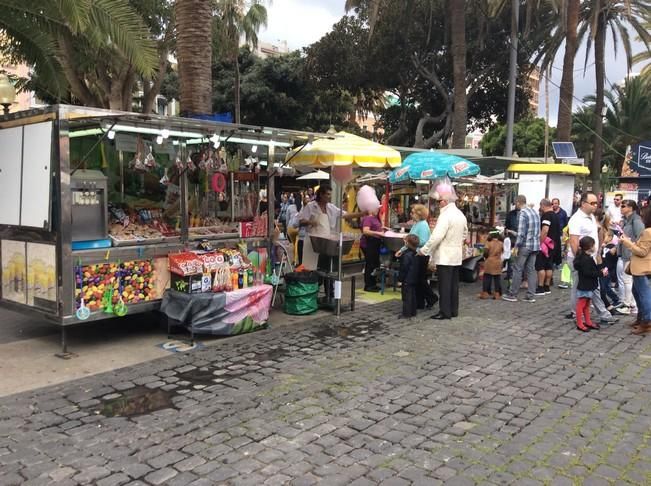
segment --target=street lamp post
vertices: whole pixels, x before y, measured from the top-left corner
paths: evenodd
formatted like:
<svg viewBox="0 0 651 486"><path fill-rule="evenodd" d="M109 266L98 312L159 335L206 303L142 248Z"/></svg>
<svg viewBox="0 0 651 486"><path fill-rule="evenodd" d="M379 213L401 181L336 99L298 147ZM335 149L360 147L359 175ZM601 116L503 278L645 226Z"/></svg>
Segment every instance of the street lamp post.
<svg viewBox="0 0 651 486"><path fill-rule="evenodd" d="M0 104L3 108L3 114L8 114L10 106L15 102L16 96L16 90L6 74L0 74Z"/></svg>

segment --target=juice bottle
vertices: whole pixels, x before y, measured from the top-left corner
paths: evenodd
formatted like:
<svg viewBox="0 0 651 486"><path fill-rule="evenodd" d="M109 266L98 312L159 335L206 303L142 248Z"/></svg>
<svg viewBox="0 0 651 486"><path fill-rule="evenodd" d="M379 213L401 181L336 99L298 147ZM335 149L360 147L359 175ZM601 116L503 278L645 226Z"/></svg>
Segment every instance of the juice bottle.
<svg viewBox="0 0 651 486"><path fill-rule="evenodd" d="M237 271L233 271L231 274L231 286L232 290L236 290L238 287L238 275Z"/></svg>

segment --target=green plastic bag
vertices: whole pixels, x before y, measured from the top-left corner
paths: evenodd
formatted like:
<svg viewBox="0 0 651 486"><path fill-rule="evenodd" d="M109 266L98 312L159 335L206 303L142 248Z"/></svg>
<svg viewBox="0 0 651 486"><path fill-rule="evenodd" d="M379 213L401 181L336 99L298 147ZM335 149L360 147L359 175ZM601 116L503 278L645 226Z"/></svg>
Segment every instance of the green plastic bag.
<svg viewBox="0 0 651 486"><path fill-rule="evenodd" d="M561 282L563 282L571 285L573 283L572 280L571 271L570 266L566 263L565 262L561 270Z"/></svg>

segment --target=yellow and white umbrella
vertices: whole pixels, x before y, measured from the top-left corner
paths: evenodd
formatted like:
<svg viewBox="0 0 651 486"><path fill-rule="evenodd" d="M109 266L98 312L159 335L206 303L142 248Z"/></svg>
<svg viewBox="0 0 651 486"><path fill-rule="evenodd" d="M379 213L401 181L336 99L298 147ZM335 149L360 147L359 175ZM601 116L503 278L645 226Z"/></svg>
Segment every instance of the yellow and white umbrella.
<svg viewBox="0 0 651 486"><path fill-rule="evenodd" d="M305 146L294 149L288 153L285 160L291 165L298 166L321 167L344 166L356 166L364 168L375 168L396 167L400 166L402 160L399 152L386 146L343 131L336 134L335 138L319 139Z"/></svg>

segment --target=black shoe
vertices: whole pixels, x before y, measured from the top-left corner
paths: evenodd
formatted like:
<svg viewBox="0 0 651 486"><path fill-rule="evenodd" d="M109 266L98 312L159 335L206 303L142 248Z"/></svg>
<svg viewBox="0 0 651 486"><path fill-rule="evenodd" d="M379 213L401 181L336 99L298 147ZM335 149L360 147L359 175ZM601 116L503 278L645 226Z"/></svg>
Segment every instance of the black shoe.
<svg viewBox="0 0 651 486"><path fill-rule="evenodd" d="M544 287L540 286L539 285L536 289L535 294L533 294L537 296L541 296L545 295L545 292Z"/></svg>
<svg viewBox="0 0 651 486"><path fill-rule="evenodd" d="M431 315L431 319L436 320L448 320L451 318L445 316L440 313L437 314L432 316Z"/></svg>
<svg viewBox="0 0 651 486"><path fill-rule="evenodd" d="M364 288L364 291L367 292L380 292L381 289L378 287L372 287L370 288Z"/></svg>

